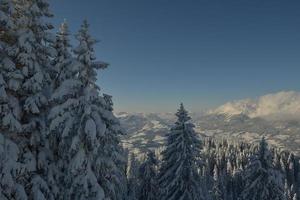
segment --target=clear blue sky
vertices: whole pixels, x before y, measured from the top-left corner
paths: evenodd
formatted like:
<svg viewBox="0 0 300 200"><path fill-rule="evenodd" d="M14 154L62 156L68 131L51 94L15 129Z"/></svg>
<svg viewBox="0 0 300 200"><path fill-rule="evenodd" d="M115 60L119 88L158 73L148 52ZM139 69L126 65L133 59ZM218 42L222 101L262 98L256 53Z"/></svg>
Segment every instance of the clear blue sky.
<svg viewBox="0 0 300 200"><path fill-rule="evenodd" d="M77 31L83 19L87 19L91 25L91 31L94 36L101 41L96 47L98 59L109 62L111 66L107 69L100 72L98 82L103 92L111 94L117 111L155 112L160 111L176 111L179 102L184 102L189 110L194 111L210 108L231 100L259 96L267 93L285 90L300 90L300 0L294 0L171 0L51 0L50 3L55 17L53 22L57 25L66 18L72 31Z"/></svg>

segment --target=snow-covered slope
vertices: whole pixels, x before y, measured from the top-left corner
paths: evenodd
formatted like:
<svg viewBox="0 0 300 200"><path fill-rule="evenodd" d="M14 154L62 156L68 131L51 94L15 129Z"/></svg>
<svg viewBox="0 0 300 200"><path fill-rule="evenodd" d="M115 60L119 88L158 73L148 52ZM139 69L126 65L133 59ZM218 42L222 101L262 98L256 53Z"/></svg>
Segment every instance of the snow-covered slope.
<svg viewBox="0 0 300 200"><path fill-rule="evenodd" d="M161 147L164 142L164 138L170 127L173 116L166 114L157 114L131 113L127 113L123 112L116 114L120 121L122 126L125 130L126 134L123 140L124 147L129 149L134 152L145 152L149 149L155 149Z"/></svg>

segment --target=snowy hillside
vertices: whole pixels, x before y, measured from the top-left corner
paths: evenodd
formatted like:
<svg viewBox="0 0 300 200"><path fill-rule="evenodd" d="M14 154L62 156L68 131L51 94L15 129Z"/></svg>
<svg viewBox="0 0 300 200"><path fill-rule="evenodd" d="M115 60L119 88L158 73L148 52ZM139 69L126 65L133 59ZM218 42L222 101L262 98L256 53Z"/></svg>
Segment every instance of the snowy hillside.
<svg viewBox="0 0 300 200"><path fill-rule="evenodd" d="M226 103L216 109L205 114L201 113L199 114L191 113L192 119L196 126L195 130L200 134L204 136L211 136L234 139L241 139L247 141L258 141L263 134L270 144L285 149L291 150L300 155L300 117L300 94L296 92L278 92L280 93L266 95L254 100L249 99ZM122 113L118 115L122 125L127 130L127 134L124 140L127 148L133 148L137 151L143 151L149 148L155 148L159 147L163 144L165 135L173 124L175 120L174 114L168 113L154 113L150 114Z"/></svg>
<svg viewBox="0 0 300 200"><path fill-rule="evenodd" d="M131 114L133 113L118 113L117 116L120 120L122 127L126 130L126 134L124 140L124 145L125 147L135 151L135 152L139 151L144 152L149 148L155 149L159 147L163 144L165 135L168 131L173 120L168 118L169 115L164 115L164 118L157 114L149 114L137 113ZM169 116L173 118L173 116Z"/></svg>

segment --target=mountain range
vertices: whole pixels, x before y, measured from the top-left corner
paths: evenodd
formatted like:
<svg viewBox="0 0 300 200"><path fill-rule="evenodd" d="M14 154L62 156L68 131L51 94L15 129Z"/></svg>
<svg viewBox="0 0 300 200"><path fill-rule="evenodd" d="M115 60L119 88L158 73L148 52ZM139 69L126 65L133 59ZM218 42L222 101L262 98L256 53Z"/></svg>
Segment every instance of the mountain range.
<svg viewBox="0 0 300 200"><path fill-rule="evenodd" d="M293 151L296 154L300 155L300 93L293 91L283 91L277 93L269 94L253 99L246 99L229 102L207 112L195 113L191 111L192 122L195 124L195 129L201 137L211 137L224 138L238 141L243 140L249 142L255 142L263 136L265 136L269 144L285 150ZM122 127L126 130L126 134L123 139L125 147L138 152L143 152L149 149L154 149L162 147L166 134L175 122L176 118L173 113L132 113L122 112L115 114L119 117Z"/></svg>

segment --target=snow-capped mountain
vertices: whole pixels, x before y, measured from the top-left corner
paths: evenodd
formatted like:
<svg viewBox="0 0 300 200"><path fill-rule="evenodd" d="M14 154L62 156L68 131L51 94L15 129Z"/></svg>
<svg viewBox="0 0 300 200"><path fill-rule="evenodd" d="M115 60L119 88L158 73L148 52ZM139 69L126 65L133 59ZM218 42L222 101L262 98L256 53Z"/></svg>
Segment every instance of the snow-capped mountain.
<svg viewBox="0 0 300 200"><path fill-rule="evenodd" d="M285 121L290 120L295 120L300 121L300 93L293 91L286 91L288 92L283 91L278 93L268 94L260 97L256 99L248 99L229 102L225 104L210 112L212 114L222 114L231 115L244 114L252 118L258 117L263 118L269 120L281 120Z"/></svg>
<svg viewBox="0 0 300 200"><path fill-rule="evenodd" d="M298 92L290 91L265 95L256 99L249 99L236 101L227 103L213 110L203 113L190 113L196 126L196 131L203 136L210 136L234 139L240 139L250 141L257 141L264 135L267 139L269 143L277 147L294 151L295 153L300 154L300 95ZM124 143L125 147L139 151L144 151L149 148L159 148L164 142L164 137L175 121L175 117L173 113L153 113L149 114L139 113L117 113L123 127L127 133L124 139Z"/></svg>

